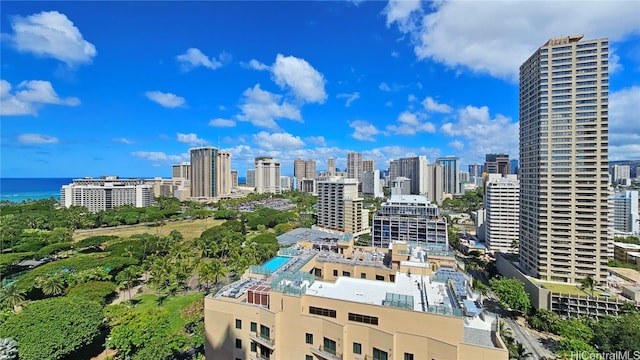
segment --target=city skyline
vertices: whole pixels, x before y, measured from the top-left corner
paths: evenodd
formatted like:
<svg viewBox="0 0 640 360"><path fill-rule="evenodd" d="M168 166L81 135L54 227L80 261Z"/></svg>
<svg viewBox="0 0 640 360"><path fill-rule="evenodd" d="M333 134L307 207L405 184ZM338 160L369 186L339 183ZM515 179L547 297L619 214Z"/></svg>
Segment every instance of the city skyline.
<svg viewBox="0 0 640 360"><path fill-rule="evenodd" d="M543 8L532 3L440 2L354 2L239 3L221 2L183 3L107 3L4 2L1 10L2 54L1 106L2 116L2 177L171 176L171 165L189 160L189 148L209 145L231 153L231 167L241 175L254 166L255 157L270 156L281 163L283 175L292 175L295 158L317 160L317 171L325 170L328 157L335 157L337 167L345 170L347 152L362 153L362 159L373 159L378 169L388 169L389 160L424 155L431 164L436 158L452 155L460 157L460 171L472 163L483 163L486 153L505 153L518 160L518 66L549 38L579 34L589 38L610 38L609 160L640 159L640 125L636 117L640 110L640 75L638 2L587 3L577 9L566 2L546 4ZM521 29L500 21L506 12ZM571 23L564 22L566 11L574 12ZM535 27L538 31L527 31L526 26Z"/></svg>

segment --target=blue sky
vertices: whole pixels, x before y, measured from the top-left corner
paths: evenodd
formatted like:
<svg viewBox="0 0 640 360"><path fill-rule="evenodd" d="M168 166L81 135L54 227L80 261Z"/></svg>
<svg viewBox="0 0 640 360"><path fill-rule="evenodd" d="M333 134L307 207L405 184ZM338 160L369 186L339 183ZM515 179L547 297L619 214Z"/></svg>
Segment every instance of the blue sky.
<svg viewBox="0 0 640 360"><path fill-rule="evenodd" d="M577 2L503 1L449 1L423 2L407 1L280 2L1 2L1 177L152 176L170 177L170 164L188 161L189 147L209 144L232 152L232 167L243 175L256 156L270 155L282 162L283 174L291 174L294 158L317 159L319 169L325 169L327 157L337 157L339 167L345 167L346 152L357 151L376 161L376 168L387 169L389 159L425 154L431 163L439 156L458 155L463 165L483 161L485 152L507 152L518 158L518 66L549 38L583 33L587 39L609 37L611 45L610 104L610 159L640 159L640 1Z"/></svg>

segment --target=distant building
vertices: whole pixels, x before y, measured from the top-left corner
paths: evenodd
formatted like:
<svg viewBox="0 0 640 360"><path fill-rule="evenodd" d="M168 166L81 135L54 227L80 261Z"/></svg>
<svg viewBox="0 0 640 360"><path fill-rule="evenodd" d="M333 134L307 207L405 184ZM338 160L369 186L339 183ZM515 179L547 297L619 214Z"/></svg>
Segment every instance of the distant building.
<svg viewBox="0 0 640 360"><path fill-rule="evenodd" d="M318 198L317 221L317 227L357 235L369 232L368 211L363 208L363 198L358 197L358 183L356 179L342 178L335 177L327 180L319 181L317 187Z"/></svg>
<svg viewBox="0 0 640 360"><path fill-rule="evenodd" d="M363 171L362 188L362 193L365 195L369 195L375 198L380 198L384 196L382 188L379 169L374 171Z"/></svg>
<svg viewBox="0 0 640 360"><path fill-rule="evenodd" d="M637 190L622 190L614 193L613 198L613 225L615 231L624 234L631 234L635 235L640 234L640 220L638 206L639 208L639 198Z"/></svg>
<svg viewBox="0 0 640 360"><path fill-rule="evenodd" d="M315 195L317 192L317 180L315 179L303 179L298 182L298 189L299 191Z"/></svg>
<svg viewBox="0 0 640 360"><path fill-rule="evenodd" d="M436 162L442 165L443 169L444 183L444 193L455 195L461 192L460 186L459 171L459 158L454 156L448 156L436 159Z"/></svg>
<svg viewBox="0 0 640 360"><path fill-rule="evenodd" d="M62 185L60 197L60 205L68 208L72 206L83 206L92 212L97 212L112 209L121 206L129 205L136 207L147 207L152 205L154 200L153 185L148 183L143 179L121 179L116 176L108 176L95 179L93 178L74 179L72 184Z"/></svg>
<svg viewBox="0 0 640 360"><path fill-rule="evenodd" d="M280 179L280 183L281 191L289 191L293 189L293 187L292 178L288 176L281 176Z"/></svg>
<svg viewBox="0 0 640 360"><path fill-rule="evenodd" d="M368 172L373 172L375 169L375 160L371 159L363 159L362 163L363 167L363 172L370 171Z"/></svg>
<svg viewBox="0 0 640 360"><path fill-rule="evenodd" d="M248 187L252 187L255 188L256 184L256 173L255 169L250 169L246 170L246 179L245 179L247 188Z"/></svg>
<svg viewBox="0 0 640 360"><path fill-rule="evenodd" d="M145 180L146 183L153 186L153 193L154 197L175 197L181 201L185 201L189 199L191 193L190 188L190 181L182 178L162 179L164 178L157 177L157 178Z"/></svg>
<svg viewBox="0 0 640 360"><path fill-rule="evenodd" d="M186 162L181 162L183 163L179 164L172 165L172 178L175 179L181 179L190 180L191 176L191 167L190 163Z"/></svg>
<svg viewBox="0 0 640 360"><path fill-rule="evenodd" d="M274 161L272 157L266 156L255 158L255 190L257 194L268 193L281 193L280 182L280 164L278 161Z"/></svg>
<svg viewBox="0 0 640 360"><path fill-rule="evenodd" d="M612 178L614 182L618 184L620 183L624 183L626 184L631 178L631 172L630 165L613 165L612 168Z"/></svg>
<svg viewBox="0 0 640 360"><path fill-rule="evenodd" d="M427 177L428 162L426 156L415 156L417 157L403 158L390 161L390 167L389 171L390 175L390 180L392 181L398 177L403 177L411 180L411 185L409 191L410 194L423 195L427 193Z"/></svg>
<svg viewBox="0 0 640 360"><path fill-rule="evenodd" d="M230 195L232 186L231 175L231 153L224 151L220 151L217 149L209 146L207 147L199 147L190 149L191 163L191 196L195 198L216 198L221 196Z"/></svg>
<svg viewBox="0 0 640 360"><path fill-rule="evenodd" d="M334 176L336 173L336 159L332 157L331 157L327 159L327 170L328 176Z"/></svg>
<svg viewBox="0 0 640 360"><path fill-rule="evenodd" d="M372 237L371 246L386 248L395 241L407 241L439 246L443 249L448 249L447 220L441 216L437 207L429 202L425 196L417 195L392 195L373 216Z"/></svg>
<svg viewBox="0 0 640 360"><path fill-rule="evenodd" d="M429 201L435 204L441 204L443 200L444 188L444 167L440 164L436 162L427 166L426 179L426 186L427 190L426 195Z"/></svg>
<svg viewBox="0 0 640 360"><path fill-rule="evenodd" d="M476 187L481 186L482 186L482 180L484 168L484 166L479 164L472 164L468 166L469 174L469 181L473 183Z"/></svg>
<svg viewBox="0 0 640 360"><path fill-rule="evenodd" d="M411 179L404 177L399 176L391 181L390 191L391 195L411 195Z"/></svg>
<svg viewBox="0 0 640 360"><path fill-rule="evenodd" d="M356 179L359 184L361 181L363 169L362 153L351 152L347 154L347 178Z"/></svg>
<svg viewBox="0 0 640 360"><path fill-rule="evenodd" d="M239 183L238 182L238 174L237 170L231 170L231 178L232 188L237 188Z"/></svg>
<svg viewBox="0 0 640 360"><path fill-rule="evenodd" d="M500 174L504 176L511 173L511 163L509 159L509 155L505 153L496 153L492 154L486 154L485 158L484 171L488 174Z"/></svg>
<svg viewBox="0 0 640 360"><path fill-rule="evenodd" d="M508 175L504 177L500 174L488 174L485 196L485 234L484 238L488 249L492 252L517 252L517 248L513 245L519 242L519 227L520 189L519 182L516 175Z"/></svg>

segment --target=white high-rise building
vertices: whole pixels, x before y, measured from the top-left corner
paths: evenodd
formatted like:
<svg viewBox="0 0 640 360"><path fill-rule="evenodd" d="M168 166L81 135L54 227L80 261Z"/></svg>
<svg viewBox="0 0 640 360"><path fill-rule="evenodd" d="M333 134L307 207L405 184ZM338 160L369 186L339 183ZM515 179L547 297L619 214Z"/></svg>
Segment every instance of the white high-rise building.
<svg viewBox="0 0 640 360"><path fill-rule="evenodd" d="M368 210L363 209L363 198L358 197L358 180L338 177L334 177L326 180L318 181L317 186L318 199L317 226L326 229L358 235L369 232Z"/></svg>
<svg viewBox="0 0 640 360"><path fill-rule="evenodd" d="M246 172L246 180L245 178L246 184L244 184L248 187L250 187L255 188L256 184L256 173L255 168L253 169L247 169Z"/></svg>
<svg viewBox="0 0 640 360"><path fill-rule="evenodd" d="M152 183L148 183L142 179L121 179L116 176L107 176L96 179L92 178L74 179L72 184L62 185L59 204L67 208L71 206L83 206L92 212L97 212L112 209L121 206L130 205L136 207L147 207L152 205L154 200L154 187Z"/></svg>
<svg viewBox="0 0 640 360"><path fill-rule="evenodd" d="M411 185L409 191L410 194L414 194L416 195L428 193L427 184L428 177L427 172L428 162L425 156L415 156L417 157L403 158L390 161L390 180L392 181L398 177L404 177L411 180Z"/></svg>
<svg viewBox="0 0 640 360"><path fill-rule="evenodd" d="M288 176L281 176L280 179L281 179L280 182L281 191L289 191L293 189L293 185L292 178Z"/></svg>
<svg viewBox="0 0 640 360"><path fill-rule="evenodd" d="M328 176L334 176L336 173L336 159L332 157L331 157L327 159L327 172Z"/></svg>
<svg viewBox="0 0 640 360"><path fill-rule="evenodd" d="M268 193L280 193L281 191L280 183L281 179L280 163L278 161L274 161L272 157L265 156L255 158L255 190L257 194Z"/></svg>
<svg viewBox="0 0 640 360"><path fill-rule="evenodd" d="M368 172L373 172L375 169L375 160L373 159L363 159L362 163L363 167L363 172L370 171Z"/></svg>
<svg viewBox="0 0 640 360"><path fill-rule="evenodd" d="M616 192L613 196L613 225L615 231L624 234L631 234L636 235L640 234L640 220L638 207L639 205L639 198L637 190L622 190Z"/></svg>
<svg viewBox="0 0 640 360"><path fill-rule="evenodd" d="M612 180L616 183L627 183L631 178L631 171L630 165L614 165L612 171L613 169Z"/></svg>
<svg viewBox="0 0 640 360"><path fill-rule="evenodd" d="M542 280L576 283L590 275L596 282L606 281L609 244L612 238L609 231L608 142L608 68L609 46L608 39L583 40L583 35L550 39L520 66L520 166L519 170L520 188L520 266L530 275Z"/></svg>
<svg viewBox="0 0 640 360"><path fill-rule="evenodd" d="M426 189L427 187L426 195L429 201L435 204L441 204L443 200L444 186L444 169L442 165L438 163L435 163L427 165L426 180Z"/></svg>
<svg viewBox="0 0 640 360"><path fill-rule="evenodd" d="M447 156L440 158L436 159L436 162L442 165L443 169L444 183L444 192L448 194L460 194L461 192L459 173L459 158L454 156Z"/></svg>
<svg viewBox="0 0 640 360"><path fill-rule="evenodd" d="M376 170L374 171L367 171L363 172L362 185L362 193L366 195L370 195L375 198L379 198L384 197L380 176L380 170Z"/></svg>
<svg viewBox="0 0 640 360"><path fill-rule="evenodd" d="M172 165L172 178L175 179L181 179L190 180L191 174L191 167L189 162L181 162L183 163L179 164Z"/></svg>
<svg viewBox="0 0 640 360"><path fill-rule="evenodd" d="M520 207L519 192L519 182L516 175L508 175L504 177L500 174L488 174L485 193L485 217L484 222L485 234L484 238L488 248L492 252L517 252L515 245L519 240L519 211Z"/></svg>
<svg viewBox="0 0 640 360"><path fill-rule="evenodd" d="M359 182L361 182L363 167L362 153L351 152L347 154L347 178L355 179Z"/></svg>

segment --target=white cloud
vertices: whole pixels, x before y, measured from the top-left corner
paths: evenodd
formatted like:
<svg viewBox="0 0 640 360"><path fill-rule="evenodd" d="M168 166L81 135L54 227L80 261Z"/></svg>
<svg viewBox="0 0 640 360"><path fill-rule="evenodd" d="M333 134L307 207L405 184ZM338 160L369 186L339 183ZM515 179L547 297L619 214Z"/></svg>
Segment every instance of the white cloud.
<svg viewBox="0 0 640 360"><path fill-rule="evenodd" d="M46 144L57 143L59 142L58 138L46 135L29 133L25 133L27 134L22 134L18 136L18 142L25 144Z"/></svg>
<svg viewBox="0 0 640 360"><path fill-rule="evenodd" d="M51 104L71 106L76 106L80 104L80 100L76 97L60 98L49 81L36 80L24 81L17 85L16 90L13 94L11 93L12 87L8 81L4 80L0 80L0 115L6 116L15 115L36 115L39 108L45 104Z"/></svg>
<svg viewBox="0 0 640 360"><path fill-rule="evenodd" d="M390 133L398 135L414 135L419 132L423 132L434 133L436 129L434 124L430 122L423 122L417 117L423 115L417 114L406 111L401 113L398 117L399 125L388 125L386 128Z"/></svg>
<svg viewBox="0 0 640 360"><path fill-rule="evenodd" d="M285 118L302 122L302 117L298 108L282 100L282 96L261 89L258 83L252 88L247 89L243 94L245 98L240 106L242 113L237 116L238 120L245 121L249 121L255 126L271 129L274 130L279 128L274 119Z"/></svg>
<svg viewBox="0 0 640 360"><path fill-rule="evenodd" d="M462 141L455 140L448 143L448 146L453 148L457 150L462 150L464 147L464 143L460 142Z"/></svg>
<svg viewBox="0 0 640 360"><path fill-rule="evenodd" d="M211 120L210 119L209 126L216 127L235 127L237 123L233 120L220 118L216 118Z"/></svg>
<svg viewBox="0 0 640 360"><path fill-rule="evenodd" d="M336 95L336 98L346 98L346 102L345 105L346 107L350 107L351 103L356 100L360 98L360 96L359 92L355 92L350 94L348 93L341 93Z"/></svg>
<svg viewBox="0 0 640 360"><path fill-rule="evenodd" d="M417 101L417 97L413 94L409 94L408 97L408 101L409 103Z"/></svg>
<svg viewBox="0 0 640 360"><path fill-rule="evenodd" d="M202 145L207 143L207 141L198 137L197 134L193 133L185 134L181 133L177 133L177 141L183 143L187 144L191 146Z"/></svg>
<svg viewBox="0 0 640 360"><path fill-rule="evenodd" d="M518 158L519 148L519 124L500 114L492 119L489 113L489 109L486 105L481 107L467 106L465 108L459 109L456 115L456 122L447 122L441 126L440 131L446 135L463 137L468 148L467 154L472 154L473 158L464 160L471 162L479 161L475 158L480 157L488 153L505 152L509 153L512 158Z"/></svg>
<svg viewBox="0 0 640 360"><path fill-rule="evenodd" d="M409 20L412 14L421 9L420 0L390 0L382 13L386 16L386 21L387 27L390 27L394 22L397 23L401 30L405 32L411 29L412 22Z"/></svg>
<svg viewBox="0 0 640 360"><path fill-rule="evenodd" d="M395 51L392 51L391 54L392 57L397 58L399 57L399 53Z"/></svg>
<svg viewBox="0 0 640 360"><path fill-rule="evenodd" d="M430 97L426 97L424 101L422 103L425 108L426 109L430 111L442 113L449 113L453 110L452 109L449 105L438 103L437 101Z"/></svg>
<svg viewBox="0 0 640 360"><path fill-rule="evenodd" d="M117 138L113 139L114 142L118 142L124 144L133 144L133 141L130 140L126 138Z"/></svg>
<svg viewBox="0 0 640 360"><path fill-rule="evenodd" d="M387 24L397 24L400 31L409 34L416 56L420 59L429 59L452 68L465 68L477 73L487 73L495 77L507 79L516 83L520 64L549 38L585 33L586 38L608 37L613 41L624 39L627 35L640 32L638 3L633 1L589 1L577 3L573 1L438 1L425 3L429 13L423 16L425 10L415 7L415 2L391 1L383 13L387 16Z"/></svg>
<svg viewBox="0 0 640 360"><path fill-rule="evenodd" d="M248 62L250 63L242 64L245 66L252 69L260 71L270 70L272 68L271 67L267 65L262 63L255 59L253 59Z"/></svg>
<svg viewBox="0 0 640 360"><path fill-rule="evenodd" d="M383 91L388 92L392 91L392 90L389 85L385 82L381 82L379 86L379 89Z"/></svg>
<svg viewBox="0 0 640 360"><path fill-rule="evenodd" d="M609 102L609 139L610 143L609 152L611 160L627 160L640 158L640 86L635 85L615 92L610 93Z"/></svg>
<svg viewBox="0 0 640 360"><path fill-rule="evenodd" d="M158 91L146 91L145 94L147 98L159 104L164 107L171 108L181 107L186 103L184 98L171 93L165 93Z"/></svg>
<svg viewBox="0 0 640 360"><path fill-rule="evenodd" d="M171 164L179 163L190 160L190 157L188 153L177 155L170 155L163 152L136 151L131 153L131 155L139 158L151 161L156 163Z"/></svg>
<svg viewBox="0 0 640 360"><path fill-rule="evenodd" d="M24 17L18 16L13 17L11 23L14 34L5 35L16 49L22 52L30 52L38 56L54 58L63 62L71 67L79 64L90 63L97 53L95 46L84 39L78 28L63 14L56 11L46 11Z"/></svg>
<svg viewBox="0 0 640 360"><path fill-rule="evenodd" d="M253 140L256 145L263 149L270 150L278 150L282 151L303 148L305 144L300 137L291 135L290 133L269 133L265 131L260 132L260 133L253 135Z"/></svg>
<svg viewBox="0 0 640 360"><path fill-rule="evenodd" d="M327 97L325 90L325 81L324 76L309 64L306 60L291 56L285 56L281 54L277 54L275 62L271 68L275 83L284 88L286 86L290 87L295 96L305 101L313 103L323 103Z"/></svg>
<svg viewBox="0 0 640 360"><path fill-rule="evenodd" d="M326 146L326 139L322 136L309 136L311 137L307 137L306 140L309 144L310 143L320 146Z"/></svg>
<svg viewBox="0 0 640 360"><path fill-rule="evenodd" d="M383 133L373 125L363 120L357 120L350 123L349 126L355 130L352 134L352 137L358 140L365 141L375 141L374 136Z"/></svg>
<svg viewBox="0 0 640 360"><path fill-rule="evenodd" d="M223 52L219 55L220 60L218 60L214 57L210 58L206 55L200 50L196 48L189 48L185 53L175 57L180 64L181 69L186 72L191 70L200 66L214 70L222 67L225 63L229 62L231 58L229 54Z"/></svg>

